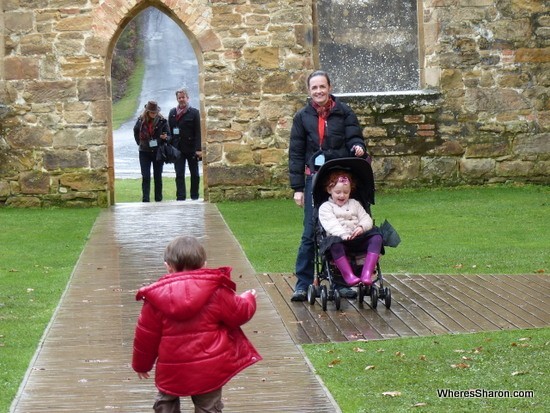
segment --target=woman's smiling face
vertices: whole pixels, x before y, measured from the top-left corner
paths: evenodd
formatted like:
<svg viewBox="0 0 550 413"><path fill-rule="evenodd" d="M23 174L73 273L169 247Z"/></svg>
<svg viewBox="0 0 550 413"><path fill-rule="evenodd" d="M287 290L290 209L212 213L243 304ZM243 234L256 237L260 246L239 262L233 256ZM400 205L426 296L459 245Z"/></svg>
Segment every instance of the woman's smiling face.
<svg viewBox="0 0 550 413"><path fill-rule="evenodd" d="M326 77L322 75L318 75L311 78L309 82L308 91L310 96L314 102L321 106L327 103L329 96L331 92L331 88Z"/></svg>

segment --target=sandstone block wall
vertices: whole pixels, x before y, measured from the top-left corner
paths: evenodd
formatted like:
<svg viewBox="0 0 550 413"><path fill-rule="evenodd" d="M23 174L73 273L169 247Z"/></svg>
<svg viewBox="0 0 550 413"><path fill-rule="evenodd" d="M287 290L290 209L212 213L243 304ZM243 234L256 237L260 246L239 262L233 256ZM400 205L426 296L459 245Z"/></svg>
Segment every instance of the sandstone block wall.
<svg viewBox="0 0 550 413"><path fill-rule="evenodd" d="M115 43L126 23L147 7L155 6L173 18L187 33L199 60L201 99L205 137L205 199L212 200L289 196L287 177L287 148L293 113L305 103L304 80L316 62L312 0L141 0L35 0L29 1L3 0L0 18L0 204L13 206L90 205L111 205L114 182L109 68ZM401 186L515 181L549 183L550 143L549 119L550 11L546 3L534 0L425 0L420 2L421 83L430 93L344 96L360 116L370 151L375 155L375 174L379 185Z"/></svg>

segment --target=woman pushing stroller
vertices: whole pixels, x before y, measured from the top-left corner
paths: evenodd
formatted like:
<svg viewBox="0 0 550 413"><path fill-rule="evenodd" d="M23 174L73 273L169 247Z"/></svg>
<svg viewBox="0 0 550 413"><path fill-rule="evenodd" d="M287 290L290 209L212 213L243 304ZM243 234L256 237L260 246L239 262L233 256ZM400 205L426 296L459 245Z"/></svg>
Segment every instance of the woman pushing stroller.
<svg viewBox="0 0 550 413"><path fill-rule="evenodd" d="M342 170L333 170L328 176L325 182L325 188L330 196L328 200L322 203L319 209L319 220L327 235L322 249L329 249L334 263L339 270L345 282L351 287L361 283L369 287L373 282L373 278L378 260L382 250L383 240L381 233L373 224L373 220L360 202L350 196L356 185L351 174ZM366 253L364 265L359 276L354 273L347 256L347 253Z"/></svg>

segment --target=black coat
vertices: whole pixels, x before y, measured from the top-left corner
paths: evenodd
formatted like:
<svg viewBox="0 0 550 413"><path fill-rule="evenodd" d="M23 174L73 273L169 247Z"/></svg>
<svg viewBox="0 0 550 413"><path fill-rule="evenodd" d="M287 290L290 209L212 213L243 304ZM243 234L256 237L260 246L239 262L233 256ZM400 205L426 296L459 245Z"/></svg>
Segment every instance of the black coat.
<svg viewBox="0 0 550 413"><path fill-rule="evenodd" d="M183 153L194 153L202 150L201 139L201 135L200 114L198 110L192 107L189 107L185 114L178 120L176 118L176 108L172 108L169 113L168 120L170 130L172 137L171 143ZM179 128L179 134L174 134L174 128Z"/></svg>
<svg viewBox="0 0 550 413"><path fill-rule="evenodd" d="M152 134L150 135L147 133L144 134L142 130L143 118L140 116L137 120L133 128L134 136L137 145L139 145L139 150L141 151L154 152L158 149L158 145L152 148L150 146L150 140L156 140L158 144L164 143L160 137L164 133L170 135L167 119L160 115L157 115L153 121L154 126Z"/></svg>
<svg viewBox="0 0 550 413"><path fill-rule="evenodd" d="M318 113L309 102L305 107L296 113L291 130L289 150L289 176L291 188L297 191L303 191L305 184L305 169L306 165L311 167L310 162L314 154L320 150L318 127ZM326 130L322 148L326 160L355 156L351 151L353 146L358 145L365 149L365 145L362 135L362 131L357 117L350 107L333 97L336 103L327 118Z"/></svg>

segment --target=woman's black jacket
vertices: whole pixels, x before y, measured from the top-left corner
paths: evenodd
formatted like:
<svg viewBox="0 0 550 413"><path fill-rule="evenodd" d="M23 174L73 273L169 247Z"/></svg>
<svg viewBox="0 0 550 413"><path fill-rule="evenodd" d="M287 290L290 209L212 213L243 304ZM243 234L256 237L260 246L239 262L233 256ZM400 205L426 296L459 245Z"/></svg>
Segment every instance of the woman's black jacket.
<svg viewBox="0 0 550 413"><path fill-rule="evenodd" d="M289 171L290 187L296 191L303 191L305 184L305 166L312 167L311 162L313 155L320 150L318 127L318 114L309 102L305 107L298 111L294 118L291 131L289 151ZM333 159L354 156L351 151L352 147L358 145L365 149L365 143L362 135L362 131L357 117L350 107L343 103L333 96L336 103L334 107L328 115L322 149L326 161Z"/></svg>

